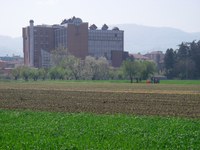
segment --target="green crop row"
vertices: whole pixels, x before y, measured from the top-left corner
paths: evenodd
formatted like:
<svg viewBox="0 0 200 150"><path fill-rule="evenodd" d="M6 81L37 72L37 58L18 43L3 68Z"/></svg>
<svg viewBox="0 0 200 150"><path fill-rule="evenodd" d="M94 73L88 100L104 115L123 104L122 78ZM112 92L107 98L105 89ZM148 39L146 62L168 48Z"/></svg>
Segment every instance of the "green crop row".
<svg viewBox="0 0 200 150"><path fill-rule="evenodd" d="M175 118L165 117L157 117L137 116L117 114L115 115L101 115L78 113L80 114L43 112L23 111L17 110L19 111L4 110L0 109L0 149L66 149L70 150L83 149L100 149L104 150L111 149L164 149L198 149L200 146L200 120L198 119Z"/></svg>

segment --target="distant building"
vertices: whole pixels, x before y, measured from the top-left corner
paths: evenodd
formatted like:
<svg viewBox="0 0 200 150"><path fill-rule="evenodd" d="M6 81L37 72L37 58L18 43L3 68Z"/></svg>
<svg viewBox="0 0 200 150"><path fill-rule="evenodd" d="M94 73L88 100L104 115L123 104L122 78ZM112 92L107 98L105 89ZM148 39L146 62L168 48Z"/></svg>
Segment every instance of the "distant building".
<svg viewBox="0 0 200 150"><path fill-rule="evenodd" d="M6 56L4 57L0 57L0 75L2 75L6 77L6 76L10 76L9 75L14 68L21 66L24 64L23 58L19 56L15 56L9 57L10 56Z"/></svg>
<svg viewBox="0 0 200 150"><path fill-rule="evenodd" d="M143 56L147 57L155 62L157 65L158 70L162 72L162 71L164 67L164 60L165 54L161 51L153 51L151 52L146 54Z"/></svg>
<svg viewBox="0 0 200 150"><path fill-rule="evenodd" d="M125 59L129 58L129 56L128 52L120 51L111 51L111 55L112 65L114 67L120 67L124 60L127 60Z"/></svg>
<svg viewBox="0 0 200 150"><path fill-rule="evenodd" d="M5 68L6 62L1 60L0 61L0 69L1 69Z"/></svg>
<svg viewBox="0 0 200 150"><path fill-rule="evenodd" d="M24 63L23 58L19 56L15 56L9 57L11 56L7 56L3 57L0 57L0 69L11 68L11 69L15 68L19 66L22 66Z"/></svg>
<svg viewBox="0 0 200 150"><path fill-rule="evenodd" d="M111 30L110 31L105 23L100 30L94 24L89 27L87 22L83 22L80 18L73 17L73 18L65 20L64 19L60 25L40 25L34 26L34 21L30 19L30 26L23 28L23 40L24 62L26 66L32 66L37 68L44 67L51 67L51 51L58 48L63 48L67 49L69 53L79 58L83 59L87 56L100 57L106 57L109 62L115 64L116 67L118 67L122 64L115 62L119 60L114 56L122 55L119 57L124 58L124 31L120 30L116 27ZM115 51L120 53L117 55L113 55Z"/></svg>
<svg viewBox="0 0 200 150"><path fill-rule="evenodd" d="M157 64L163 63L164 59L164 55L165 56L163 52L161 51L153 51L151 52L146 54L143 56L147 57L152 60Z"/></svg>
<svg viewBox="0 0 200 150"><path fill-rule="evenodd" d="M154 61L157 66L159 72L162 72L164 67L164 58L165 54L161 51L153 51L144 55L140 54L141 53L135 54L129 54L129 55L130 58L134 58L136 60L147 61L145 60L150 61Z"/></svg>
<svg viewBox="0 0 200 150"><path fill-rule="evenodd" d="M130 57L132 57L136 60L149 60L151 59L141 54L130 54Z"/></svg>

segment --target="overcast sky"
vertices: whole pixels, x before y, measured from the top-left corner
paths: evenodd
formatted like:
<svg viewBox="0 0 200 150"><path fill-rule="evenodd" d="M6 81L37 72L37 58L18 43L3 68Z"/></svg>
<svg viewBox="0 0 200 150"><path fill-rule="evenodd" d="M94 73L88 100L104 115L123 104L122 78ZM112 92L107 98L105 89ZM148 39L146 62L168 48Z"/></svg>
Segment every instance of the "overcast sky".
<svg viewBox="0 0 200 150"><path fill-rule="evenodd" d="M161 27L171 27L180 29L187 32L200 32L200 0L100 0L35 0L0 0L0 35L5 35L15 37L21 36L22 27L29 25L29 20L33 18L35 25L42 24L57 24L61 22L64 18L70 18L74 16L82 18L83 21L100 26L105 23L109 25L131 23L142 25Z"/></svg>

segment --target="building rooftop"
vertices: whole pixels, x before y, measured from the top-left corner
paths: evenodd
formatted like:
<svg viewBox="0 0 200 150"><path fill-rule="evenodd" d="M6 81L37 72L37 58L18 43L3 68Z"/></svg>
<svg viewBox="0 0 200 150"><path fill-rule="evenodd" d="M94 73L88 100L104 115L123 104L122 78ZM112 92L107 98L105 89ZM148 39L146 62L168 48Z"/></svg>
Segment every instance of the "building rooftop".
<svg viewBox="0 0 200 150"><path fill-rule="evenodd" d="M93 24L88 28L91 30L96 30L97 28L98 27L94 24Z"/></svg>
<svg viewBox="0 0 200 150"><path fill-rule="evenodd" d="M45 24L39 25L35 25L35 27L39 27L54 28L59 28L57 29L61 28L69 26L67 25L69 24L73 24L78 25L82 23L83 23L82 19L74 16L74 17L68 19L64 19L60 24L56 24L50 25ZM89 30L104 30L105 31L109 29L109 26L105 24L100 28L98 29L98 27L94 24L93 24L89 26ZM112 30L115 31L119 31L121 30L117 27L113 27ZM33 19L32 21L31 19L30 22L34 23Z"/></svg>
<svg viewBox="0 0 200 150"><path fill-rule="evenodd" d="M163 52L161 51L153 51L149 53L146 54L163 54Z"/></svg>
<svg viewBox="0 0 200 150"><path fill-rule="evenodd" d="M149 60L149 58L140 54L130 54L130 56L137 60Z"/></svg>
<svg viewBox="0 0 200 150"><path fill-rule="evenodd" d="M61 23L61 25L68 24L81 24L82 23L82 19L78 18L76 18L75 16L69 19L64 19Z"/></svg>

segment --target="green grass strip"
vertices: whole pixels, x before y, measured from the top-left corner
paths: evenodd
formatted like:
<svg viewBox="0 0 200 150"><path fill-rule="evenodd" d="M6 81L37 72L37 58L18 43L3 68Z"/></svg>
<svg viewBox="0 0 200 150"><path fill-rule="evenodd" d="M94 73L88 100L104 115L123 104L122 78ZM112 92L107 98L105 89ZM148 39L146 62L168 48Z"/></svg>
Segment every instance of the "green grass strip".
<svg viewBox="0 0 200 150"><path fill-rule="evenodd" d="M86 149L98 149L102 150L113 149L172 149L198 149L200 146L200 120L198 119L170 118L166 117L151 117L141 116L119 115L104 115L86 114L82 113L78 114L43 112L21 111L0 110L0 149L60 149L67 150Z"/></svg>
<svg viewBox="0 0 200 150"><path fill-rule="evenodd" d="M34 80L25 81L21 79L16 81L14 80L0 80L0 83L7 83L5 82L10 83L55 83L53 84L58 83L72 83L70 82L79 83L130 83L130 81L128 80L46 80L42 81L44 80L32 81ZM196 85L200 85L200 80L160 80L160 84L187 84L192 85L192 84ZM136 81L135 79L133 84L138 84L145 83L146 85L146 80L142 80L142 82L138 83L136 83Z"/></svg>
<svg viewBox="0 0 200 150"><path fill-rule="evenodd" d="M164 84L185 84L188 85L186 84L200 85L200 80L161 80L161 82L159 83Z"/></svg>

